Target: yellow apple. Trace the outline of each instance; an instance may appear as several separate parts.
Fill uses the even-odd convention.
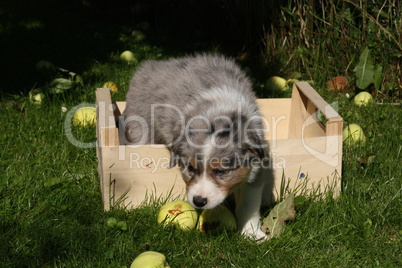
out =
[[[348,143],[346,144],[351,145],[359,143],[364,144],[366,140],[366,138],[362,129],[359,125],[352,123],[354,124],[351,124],[344,129],[342,134],[343,138],[343,142]]]
[[[45,97],[45,95],[39,91],[34,90],[30,92],[29,93],[29,98],[30,102],[31,102],[38,105],[42,104],[43,101]]]
[[[158,220],[157,218],[158,223],[168,224],[172,224],[177,226],[183,230],[190,230],[195,228],[198,219],[198,215],[195,209],[186,201],[177,200],[166,204],[162,206],[158,214]]]
[[[95,125],[96,121],[96,111],[95,107],[82,107],[77,110],[73,116],[73,125],[76,126],[80,125],[83,126],[91,125]]]
[[[373,98],[371,94],[367,92],[363,91],[364,92],[361,92],[355,96],[354,101],[355,105],[360,106],[365,106],[370,103],[373,103]]]
[[[200,216],[198,222],[197,229],[203,232],[219,232],[225,229],[235,230],[237,227],[237,223],[235,218],[232,212],[226,207],[222,205],[220,205],[212,209],[208,209],[203,211]]]
[[[118,92],[118,88],[116,84],[113,82],[112,82],[108,81],[110,82],[105,82],[102,87],[105,88],[109,88],[111,92],[116,93]]]
[[[138,255],[134,260],[130,266],[130,268],[166,268],[170,267],[166,260],[166,257],[162,254],[158,252],[152,251],[147,251]]]
[[[122,53],[121,52],[120,59],[128,63],[137,63],[137,60],[135,56],[131,51],[127,50]]]
[[[284,78],[277,76],[272,76],[267,80],[266,85],[267,88],[273,91],[285,91],[289,90],[289,85],[288,87],[287,82]]]

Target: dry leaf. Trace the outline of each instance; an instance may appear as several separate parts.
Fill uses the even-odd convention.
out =
[[[290,194],[289,196],[280,203],[275,206],[270,212],[268,216],[263,220],[262,229],[265,233],[268,233],[271,238],[277,238],[283,233],[286,221],[294,219],[296,214],[294,207],[294,194]]]

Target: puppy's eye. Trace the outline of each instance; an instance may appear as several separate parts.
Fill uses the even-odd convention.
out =
[[[214,171],[213,169],[213,175],[218,177],[223,176],[229,173],[230,170],[219,169],[215,169]]]
[[[190,164],[188,164],[187,168],[188,172],[193,173],[195,173],[196,169]]]

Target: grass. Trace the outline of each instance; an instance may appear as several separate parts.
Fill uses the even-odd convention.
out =
[[[276,72],[290,77],[296,73],[301,73],[301,79],[315,80],[314,86],[328,102],[338,101],[340,113],[346,123],[358,123],[366,133],[367,141],[364,146],[344,146],[343,161],[342,194],[336,200],[330,197],[322,199],[310,197],[296,199],[296,219],[288,224],[284,233],[280,238],[259,244],[245,240],[237,233],[227,232],[215,236],[194,231],[186,232],[159,226],[156,222],[156,214],[163,202],[156,202],[138,209],[127,211],[115,208],[108,212],[103,211],[97,168],[96,149],[75,147],[67,138],[64,124],[67,114],[60,108],[65,107],[69,110],[82,103],[94,103],[94,90],[107,81],[114,81],[121,91],[113,96],[113,100],[124,100],[129,80],[137,65],[127,65],[118,60],[119,52],[128,48],[137,53],[139,60],[164,58],[181,54],[148,40],[138,43],[124,41],[130,30],[118,28],[115,33],[106,35],[110,40],[105,48],[99,48],[103,54],[102,60],[97,60],[97,51],[83,59],[84,65],[76,69],[81,58],[81,54],[64,61],[57,56],[54,63],[61,61],[70,69],[80,74],[84,82],[65,94],[52,95],[46,91],[46,81],[38,77],[37,84],[31,84],[26,88],[18,88],[2,92],[0,103],[0,168],[0,234],[2,267],[127,267],[138,254],[146,250],[154,250],[165,254],[171,267],[375,267],[402,267],[402,152],[401,114],[398,86],[389,88],[388,83],[398,81],[398,67],[395,54],[386,50],[381,58],[381,49],[373,49],[375,60],[383,65],[385,76],[383,86],[384,90],[379,92],[369,88],[377,101],[385,104],[375,104],[365,107],[356,107],[351,99],[325,90],[327,78],[341,74],[351,77],[352,94],[360,90],[355,88],[352,69],[357,62],[355,43],[347,49],[344,45],[347,56],[336,56],[333,52],[339,43],[328,41],[307,49],[296,43],[294,47],[275,47],[279,68]],[[273,95],[262,84],[271,73],[264,77],[244,60],[243,65],[254,79],[260,95]],[[72,133],[78,141],[95,142],[95,127],[72,128]],[[44,104],[36,105],[28,101],[28,90],[42,86],[46,93]],[[128,223],[128,230],[110,229],[105,223],[111,216]],[[23,31],[19,25],[14,32],[1,25],[0,35],[17,40]],[[364,166],[356,160],[368,154],[375,154],[374,162]],[[27,76],[35,80],[36,73],[25,67],[11,77],[23,76],[25,72],[31,72]],[[223,51],[204,44],[203,49]],[[100,23],[92,26],[99,29],[106,24]],[[39,49],[33,44],[29,51],[34,52]],[[273,44],[267,44],[267,51],[271,51]],[[283,43],[278,34],[274,40]],[[108,27],[102,34],[112,33]],[[365,45],[360,43],[360,52]]]

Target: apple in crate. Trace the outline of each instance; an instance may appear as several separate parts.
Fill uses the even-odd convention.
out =
[[[166,257],[162,254],[158,252],[152,251],[147,251],[138,255],[134,260],[130,266],[130,268],[166,268],[170,267],[166,260]]]
[[[232,230],[236,230],[237,226],[236,220],[232,212],[226,207],[222,205],[220,205],[212,209],[203,210],[200,216],[198,221],[198,225],[197,229],[203,232],[207,232],[218,233],[225,229]]]
[[[359,125],[353,123],[353,124],[348,125],[343,131],[342,134],[343,138],[343,142],[347,143],[349,145],[359,144],[358,143],[364,144],[366,140],[366,138],[362,129]]]
[[[166,204],[162,206],[158,214],[158,218],[157,220],[159,224],[163,223],[164,224],[172,224],[177,226],[183,230],[189,230],[194,229],[197,223],[198,218],[198,214],[194,208],[186,201],[177,200]]]
[[[73,125],[76,126],[80,126],[95,125],[96,121],[96,111],[95,107],[82,107],[77,110],[73,116]]]

